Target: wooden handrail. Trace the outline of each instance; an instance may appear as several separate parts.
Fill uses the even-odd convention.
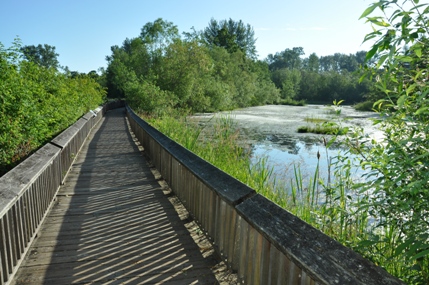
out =
[[[252,189],[195,155],[153,128],[127,107],[127,115],[132,129],[147,154],[169,185],[211,240],[216,250],[232,269],[237,271],[240,279],[249,284],[405,284],[351,250],[345,247],[257,193]],[[107,110],[123,106],[124,102],[105,104],[96,117],[89,113],[0,179],[0,284],[5,285],[10,283],[37,233],[55,198],[56,193],[91,128],[97,124]]]
[[[95,117],[93,112],[89,112],[51,141],[38,150],[28,158],[0,178],[0,285],[5,285],[10,283],[38,232],[55,199],[56,194],[71,166],[76,156],[92,128],[99,122],[106,111],[112,109],[124,106],[124,101],[108,103],[95,111],[99,112]]]
[[[220,170],[162,134],[136,115],[131,108],[127,107],[127,115],[132,129],[147,155],[169,185],[211,240],[216,250],[232,269],[237,271],[240,279],[247,284],[376,284],[405,284],[353,251],[334,240],[259,194],[252,189]]]

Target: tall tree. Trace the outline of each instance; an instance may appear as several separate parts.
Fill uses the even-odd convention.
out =
[[[203,88],[208,76],[210,72],[209,68],[212,64],[211,60],[206,51],[206,47],[198,45],[196,42],[188,42],[177,40],[166,49],[166,53],[161,62],[162,68],[159,68],[157,84],[162,90],[166,90],[173,93],[178,99],[176,107],[193,111],[205,111],[210,105],[210,99],[206,97]]]
[[[158,56],[172,43],[176,40],[180,38],[179,32],[177,26],[171,22],[165,21],[161,18],[159,18],[153,22],[154,23],[150,22],[144,25],[141,30],[140,37],[151,53]]]
[[[50,68],[59,69],[59,62],[57,58],[60,55],[55,52],[55,47],[45,44],[43,45],[39,44],[38,46],[30,45],[24,46],[20,49],[26,59],[46,68]]]
[[[319,57],[314,53],[312,53],[308,58],[304,59],[303,64],[305,70],[312,72],[318,72],[320,67],[319,61]]]
[[[281,68],[294,69],[301,69],[302,67],[303,60],[300,58],[305,54],[302,47],[295,47],[291,49],[285,49],[284,51],[276,53],[275,55],[269,54],[267,59],[269,64],[270,70],[283,69]]]
[[[357,53],[356,51],[355,57],[357,62],[360,66],[364,64],[366,60],[366,53],[368,52],[364,51],[358,51]]]
[[[212,18],[207,28],[203,31],[202,36],[203,40],[209,45],[213,45],[225,48],[230,52],[234,52],[240,50],[244,53],[249,57],[255,59],[257,55],[255,45],[256,41],[253,28],[248,24],[246,25],[240,20],[237,22],[231,19],[227,20],[223,20],[219,22]]]

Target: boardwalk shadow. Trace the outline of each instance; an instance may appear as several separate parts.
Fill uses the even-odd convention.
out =
[[[204,258],[181,220],[171,204],[163,193],[128,131],[123,109],[109,112],[89,143],[82,150],[75,163],[73,168],[59,194],[58,199],[24,267],[23,272],[18,274],[17,284],[172,284],[216,284],[217,282],[210,268],[218,263],[212,257]]]

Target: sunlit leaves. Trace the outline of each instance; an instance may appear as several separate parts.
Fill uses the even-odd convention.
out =
[[[5,49],[0,44],[0,171],[0,175],[9,169],[53,136],[73,123],[82,115],[102,103],[105,91],[91,78],[84,76],[73,78],[59,72],[53,68],[47,68],[33,62],[22,59],[20,43],[16,41],[11,48]]]
[[[169,113],[173,110],[185,113],[215,111],[261,104],[277,101],[279,92],[270,80],[268,67],[265,63],[257,61],[249,57],[254,51],[253,29],[248,25],[230,20],[221,23],[221,33],[219,33],[217,21],[210,39],[215,40],[212,45],[202,42],[198,32],[194,31],[193,35],[188,34],[183,41],[178,34],[177,27],[171,23],[158,18],[155,22],[145,24],[139,37],[125,40],[121,47],[117,46],[112,47],[112,55],[107,57],[108,65],[106,74],[107,84],[109,88],[109,96],[117,96],[124,97],[136,108],[144,112],[160,115]],[[261,63],[264,68],[260,68]]]
[[[241,20],[235,21],[231,19],[218,21],[214,19],[211,19],[208,27],[204,29],[202,33],[202,37],[205,43],[211,46],[215,45],[226,49],[231,53],[240,50],[250,58],[256,58],[256,49],[255,45],[256,41],[253,28],[249,24],[245,25]]]
[[[377,76],[377,88],[386,95],[375,103],[374,107],[383,117],[377,122],[383,131],[384,139],[360,150],[366,160],[363,164],[377,174],[377,179],[371,180],[371,190],[375,194],[374,199],[368,200],[368,206],[380,220],[377,225],[381,228],[389,224],[394,227],[397,237],[393,240],[386,239],[392,248],[390,255],[378,257],[384,267],[392,266],[390,270],[409,284],[427,284],[429,280],[429,248],[427,231],[429,233],[429,190],[429,167],[429,146],[427,136],[429,129],[429,109],[428,105],[429,95],[429,85],[427,78],[429,51],[428,31],[427,21],[429,17],[429,4],[420,4],[417,0],[393,1],[379,0],[366,9],[361,18],[366,18],[368,22],[377,27],[374,32],[366,36],[365,40],[376,40],[373,46],[366,56],[367,60],[377,58],[376,70],[368,70]],[[384,19],[370,16],[378,9],[384,15]],[[370,246],[380,244],[381,239]],[[393,262],[397,262],[396,268]]]
[[[373,12],[376,8],[380,6],[380,3],[374,3],[370,5],[362,14],[359,19],[365,18],[366,17],[372,13],[373,13]]]

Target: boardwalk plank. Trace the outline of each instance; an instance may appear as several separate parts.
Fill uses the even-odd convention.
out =
[[[194,240],[199,238],[186,214],[179,215],[154,176],[128,131],[123,110],[115,110],[108,113],[99,126],[94,129],[75,161],[65,183],[60,190],[52,210],[46,220],[41,231],[12,284],[190,284],[214,284],[219,283],[211,269],[219,265],[213,255],[203,253],[206,249],[196,244]]]

